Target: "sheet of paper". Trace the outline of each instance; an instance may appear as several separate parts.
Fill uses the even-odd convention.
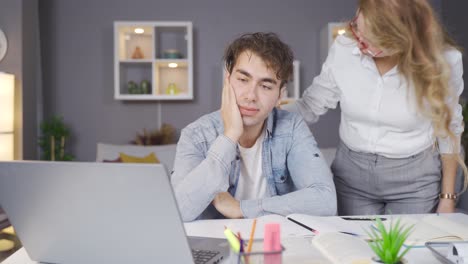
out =
[[[218,220],[204,220],[185,223],[185,228],[187,236],[194,236],[209,237],[224,238],[224,231],[225,227],[230,228],[234,233],[240,232],[242,237],[245,239],[249,239],[253,221],[253,219],[222,219]],[[257,218],[256,228],[254,238],[257,239],[262,239],[264,235],[264,224],[274,222],[279,223],[281,227],[281,238],[311,236],[311,232],[293,223],[282,216],[278,215],[268,215]]]
[[[301,214],[292,214],[287,216],[292,218],[314,229],[319,231],[319,233],[336,232],[343,232],[355,234],[363,238],[367,238],[368,237],[365,231],[366,229],[370,229],[373,222],[369,221],[358,223],[354,221],[345,220],[338,216],[328,217],[313,216]]]

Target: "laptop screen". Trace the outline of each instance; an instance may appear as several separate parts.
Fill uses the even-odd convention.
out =
[[[63,263],[192,263],[192,256],[166,170],[162,165],[136,164],[115,164],[88,162],[61,162],[16,161],[12,162],[0,162],[0,201],[31,259],[42,262]]]

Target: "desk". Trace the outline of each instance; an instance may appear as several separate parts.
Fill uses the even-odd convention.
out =
[[[283,264],[291,263],[298,264],[324,264],[329,263],[319,251],[311,245],[312,236],[304,236],[297,233],[298,235],[283,236],[282,243],[286,250],[283,256]],[[223,237],[223,225],[236,225],[239,227],[248,223],[249,220],[245,219],[235,220],[226,219],[224,220],[210,220],[198,221],[185,224],[187,235],[194,235],[199,236],[205,234],[210,237]],[[424,248],[412,248],[405,257],[410,264],[417,264],[421,263],[428,264],[438,264],[440,262],[434,258],[428,249]],[[31,261],[25,249],[21,248],[1,264],[38,264],[34,261]],[[452,214],[443,214],[442,216],[461,224],[468,225],[468,215],[457,213]],[[283,224],[288,222],[284,217],[278,216],[270,216],[265,220],[279,222]]]

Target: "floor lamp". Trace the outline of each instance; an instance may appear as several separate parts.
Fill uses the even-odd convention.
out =
[[[0,161],[10,160],[14,160],[14,87],[14,75],[0,72]],[[5,231],[6,230],[0,230],[0,254],[14,249],[15,242],[11,239],[12,235],[8,235]],[[1,229],[5,228],[5,226],[9,226],[9,222],[4,213],[0,210],[0,223]]]
[[[0,72],[0,139],[0,160],[14,160],[14,89],[14,75],[2,72]]]

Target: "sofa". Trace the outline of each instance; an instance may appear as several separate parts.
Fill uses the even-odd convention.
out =
[[[160,161],[167,169],[168,171],[172,171],[176,152],[176,144],[164,145],[151,146],[129,145],[118,145],[114,144],[98,143],[97,148],[96,161],[100,162],[107,161],[113,161],[119,158],[121,152],[126,154],[139,157],[143,157],[148,155],[154,153]],[[335,156],[336,148],[320,148],[321,151],[328,165],[331,166]],[[460,198],[458,202],[458,210],[461,212],[468,213],[468,190]]]
[[[135,145],[117,145],[115,144],[97,143],[96,162],[109,162],[116,161],[120,157],[120,153],[137,157],[144,157],[152,153],[154,153],[159,160],[161,164],[165,166],[167,170],[171,171],[173,167],[176,151],[176,144],[147,146]]]

